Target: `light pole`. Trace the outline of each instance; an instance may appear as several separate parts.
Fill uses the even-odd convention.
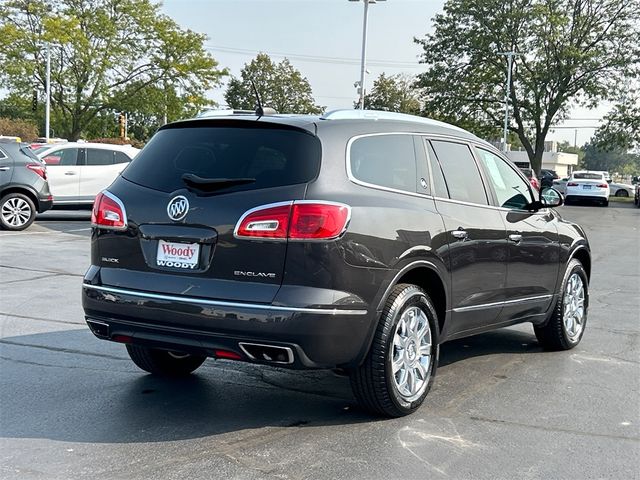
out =
[[[47,57],[46,62],[46,96],[45,119],[45,133],[46,143],[48,143],[50,138],[50,87],[50,68],[51,70],[50,45],[48,41],[46,44],[46,53]]]
[[[507,56],[507,60],[508,66],[507,76],[505,88],[505,117],[504,121],[503,142],[503,152],[507,152],[507,142],[509,111],[508,109],[511,79],[512,65],[513,61],[513,57],[522,54],[512,51],[508,52],[500,52],[497,54]]]
[[[360,80],[359,84],[360,90],[359,103],[359,107],[362,111],[364,108],[365,84],[366,66],[366,48],[367,42],[368,20],[368,12],[369,4],[374,4],[380,1],[387,1],[385,0],[362,0],[364,4],[363,29],[362,44]],[[361,0],[348,0],[352,2],[357,2]]]

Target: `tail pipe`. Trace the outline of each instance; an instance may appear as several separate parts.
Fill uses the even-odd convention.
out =
[[[239,342],[239,346],[242,350],[251,360],[275,364],[288,365],[294,363],[294,355],[292,349],[288,347],[277,346],[273,345]]]

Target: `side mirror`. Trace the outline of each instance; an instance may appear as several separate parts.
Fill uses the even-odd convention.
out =
[[[564,203],[563,198],[560,192],[553,188],[542,188],[540,195],[540,202],[543,208],[552,208],[560,206]]]

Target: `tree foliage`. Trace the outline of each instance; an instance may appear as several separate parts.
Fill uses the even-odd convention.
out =
[[[426,66],[426,71],[420,75],[418,85],[423,88],[426,113],[471,129],[482,135],[486,129],[498,129],[503,121],[507,59],[501,52],[516,51],[508,93],[511,122],[508,128],[518,135],[535,171],[540,170],[545,138],[552,124],[563,118],[572,107],[578,104],[590,106],[605,98],[610,98],[622,81],[639,62],[640,42],[640,0],[448,0],[442,14],[435,16],[433,33],[415,41],[424,47],[421,60]]]
[[[206,104],[205,91],[218,84],[225,71],[217,68],[217,63],[203,47],[204,36],[189,30],[183,30],[172,20],[159,12],[160,5],[150,0],[6,0],[0,6],[0,85],[25,98],[30,98],[35,87],[41,94],[45,91],[46,43],[51,47],[51,80],[52,124],[59,135],[74,139],[85,133],[100,116],[127,109],[130,102],[141,102],[163,115],[164,105],[151,101],[160,89],[170,88],[191,99],[193,104]]]
[[[625,92],[621,100],[617,103],[613,109],[604,119],[604,123],[595,133],[593,140],[600,148],[605,150],[626,149],[640,149],[640,92],[639,90]]]
[[[585,154],[580,167],[590,170],[602,170],[626,176],[631,175],[637,175],[640,170],[640,155],[628,152],[624,147],[613,147],[609,146],[605,148],[596,143],[590,143],[585,146]]]
[[[38,131],[36,127],[33,123],[26,120],[13,119],[0,117],[0,135],[5,136],[16,136],[21,138],[21,140],[27,142],[35,140],[38,136]]]
[[[309,81],[285,59],[279,63],[273,62],[269,56],[261,52],[241,70],[240,78],[231,78],[224,96],[227,103],[231,108],[253,110],[258,106],[251,82],[253,81],[260,96],[263,106],[273,108],[280,113],[311,114],[321,113],[323,108],[315,103]]]
[[[414,79],[408,76],[399,74],[388,76],[383,72],[374,82],[372,87],[369,93],[365,95],[365,108],[370,109],[404,113],[416,115],[420,114],[421,108],[418,92],[414,87]],[[356,101],[355,108],[358,105]]]

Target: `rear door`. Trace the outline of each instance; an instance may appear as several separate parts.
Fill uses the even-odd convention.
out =
[[[557,220],[551,209],[543,209],[536,212],[528,211],[526,207],[534,200],[533,192],[527,183],[506,160],[486,149],[476,147],[475,151],[486,174],[487,182],[494,198],[493,203],[497,206],[506,226],[506,235],[509,253],[505,294],[505,305],[500,317],[501,321],[507,322],[526,317],[545,315],[554,294],[558,275],[560,250],[556,225]]]
[[[51,192],[55,202],[64,201],[76,201],[80,193],[80,164],[82,160],[83,153],[82,149],[75,147],[55,150],[45,155],[42,159],[47,165],[47,175]]]
[[[91,200],[101,191],[109,186],[115,179],[125,166],[121,163],[116,163],[116,152],[110,149],[86,148],[85,163],[80,168],[80,174],[79,195],[86,200]]]
[[[436,207],[444,221],[449,243],[448,257],[451,279],[451,293],[452,321],[447,331],[448,336],[471,331],[495,323],[501,311],[505,293],[507,249],[504,224],[500,212],[490,206],[482,177],[468,143],[431,139],[426,144],[434,185],[433,189],[436,196]]]
[[[13,173],[13,161],[0,147],[0,190],[6,186],[10,183]]]
[[[287,241],[236,238],[234,234],[235,225],[247,211],[265,205],[304,199],[307,184],[317,176],[320,167],[321,149],[318,138],[306,130],[264,122],[235,120],[211,120],[176,124],[160,130],[109,189],[125,205],[129,228],[124,232],[100,231],[97,244],[98,264],[102,266],[101,279],[104,284],[158,292],[245,302],[270,303],[282,283]],[[196,265],[171,261],[171,253],[190,252],[189,248],[198,249]]]

